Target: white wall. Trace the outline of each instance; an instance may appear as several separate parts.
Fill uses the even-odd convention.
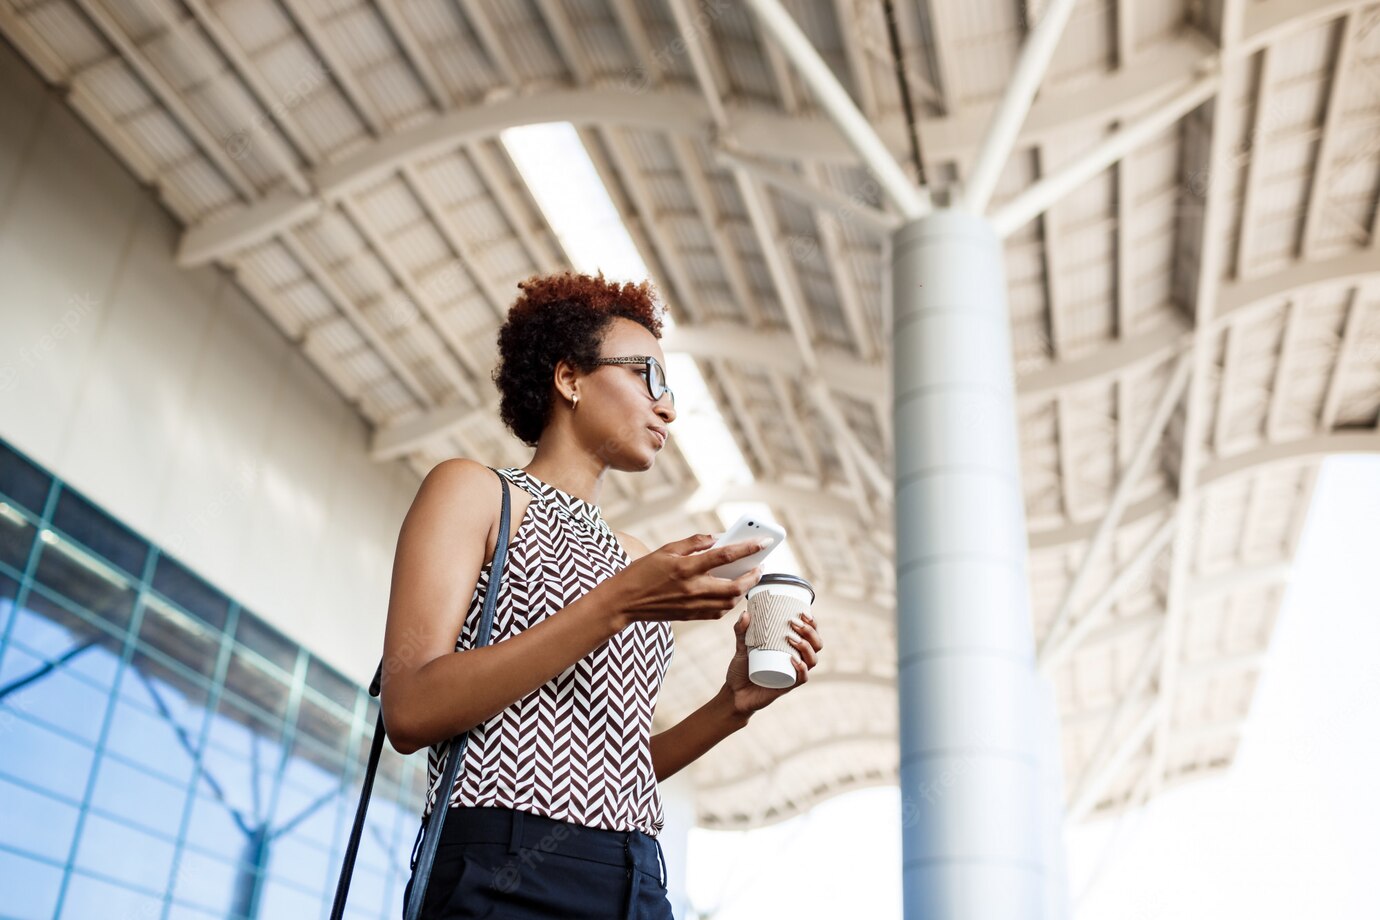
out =
[[[418,487],[417,476],[400,463],[374,464],[367,456],[368,432],[363,422],[222,271],[212,268],[180,270],[172,259],[180,230],[157,202],[7,44],[0,41],[0,435],[264,618],[363,684],[372,677],[381,646],[393,550],[401,520]]]

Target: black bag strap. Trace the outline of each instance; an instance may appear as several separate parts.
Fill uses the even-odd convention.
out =
[[[404,915],[405,920],[417,920],[428,884],[446,814],[449,810],[448,801],[468,740],[468,729],[449,741],[442,782],[437,790],[436,799],[424,825],[424,842],[420,856],[414,856],[412,884]],[[386,732],[380,707],[359,802],[344,856],[330,919],[341,920],[345,905],[374,780]],[[488,645],[506,558],[510,525],[510,491],[506,477],[490,467],[499,477],[503,492],[498,535],[489,583],[483,606],[476,647]],[[380,694],[383,663],[381,659],[369,689],[370,696],[376,697]]]

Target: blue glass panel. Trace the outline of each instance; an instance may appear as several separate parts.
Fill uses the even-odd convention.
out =
[[[0,849],[0,892],[4,892],[3,912],[19,918],[45,918],[53,915],[62,877],[61,868]]]
[[[36,580],[57,594],[69,600],[76,606],[95,615],[106,623],[115,635],[123,635],[129,624],[136,595],[129,584],[116,584],[52,545],[44,545],[35,572]],[[99,632],[91,623],[43,596],[39,591],[30,596],[29,606],[68,628],[79,638]]]
[[[357,685],[333,668],[314,656],[310,655],[306,675],[306,686],[340,708],[347,717],[351,717],[355,709],[357,695],[359,691]]]
[[[206,625],[217,630],[223,629],[227,619],[229,603],[223,594],[170,556],[162,555],[158,560],[152,581],[154,589],[200,619]]]
[[[124,823],[89,812],[82,828],[77,852],[76,865],[142,888],[163,891],[170,876],[174,847],[173,843]]]
[[[36,516],[41,515],[50,485],[49,475],[16,451],[6,442],[0,441],[0,491],[7,499],[25,507]]]
[[[251,709],[239,705],[227,695],[223,697],[210,725],[210,742],[204,754],[205,768],[209,776],[220,781],[227,799],[246,814],[252,816],[265,816],[282,751],[278,737],[282,730],[282,722],[270,721]]]
[[[174,903],[170,908],[166,920],[226,920],[224,911],[204,910],[186,905]]]
[[[0,573],[0,637],[3,637],[15,610],[14,600],[17,596],[18,590],[18,582]]]
[[[54,527],[76,542],[137,579],[141,576],[148,552],[148,544],[128,528],[69,487],[64,486],[52,519]]]
[[[93,806],[147,828],[173,837],[177,835],[186,796],[185,787],[172,784],[143,770],[107,757],[98,766],[92,802]]]
[[[348,902],[352,910],[361,912],[363,916],[374,918],[381,916],[384,905],[386,878],[372,867],[357,865],[352,876]]]
[[[221,642],[221,633],[206,626],[192,617],[150,595],[144,611],[139,633],[140,646],[155,650],[190,671],[202,676],[208,681],[213,677]]]
[[[303,841],[292,834],[276,838],[271,847],[268,869],[271,878],[290,881],[295,885],[315,893],[319,897],[325,894],[326,880],[331,871],[330,852],[315,844]]]
[[[121,886],[92,878],[75,872],[70,880],[60,917],[64,920],[89,920],[93,918],[158,917],[161,909],[161,899]]]
[[[271,878],[266,881],[258,915],[262,917],[309,917],[319,912],[321,904],[322,894],[318,891],[309,894],[296,889],[280,881]]]
[[[169,778],[183,782],[189,781],[192,774],[193,756],[177,733],[173,724],[160,715],[121,699],[116,704],[107,741],[107,748],[134,762],[146,765]],[[133,675],[126,674],[125,681],[138,681]]]
[[[227,698],[231,696],[256,707],[269,717],[280,720],[285,717],[290,691],[291,673],[278,668],[264,659],[246,651],[237,644],[230,658],[224,683]]]
[[[0,843],[39,856],[62,862],[66,860],[74,832],[78,811],[75,806],[4,780],[0,780],[0,803],[3,803],[4,820],[0,820]]]
[[[171,720],[172,725],[183,732],[187,746],[195,748],[207,715],[206,708],[209,702],[209,688],[201,678],[188,675],[141,651],[136,651],[121,683],[120,698]]]
[[[199,794],[194,797],[186,840],[196,847],[230,861],[238,860],[243,852],[247,834],[236,822],[229,807],[212,797],[202,784]],[[241,815],[246,822],[253,819],[251,815]]]
[[[229,915],[236,902],[237,888],[250,888],[252,872],[239,861],[227,861],[189,849],[183,849],[172,887],[173,896],[178,900],[194,906],[216,910],[223,917]],[[262,920],[270,920],[274,916],[260,913]]]
[[[97,742],[105,711],[108,693],[69,673],[64,663],[45,662],[7,681],[8,692],[4,695],[5,707],[28,714],[77,736],[94,746]],[[84,653],[99,654],[94,649]],[[10,652],[19,651],[13,645]]]
[[[18,572],[24,571],[36,532],[36,528],[25,520],[16,521],[8,514],[0,513],[0,561]]]
[[[89,747],[69,740],[22,717],[13,717],[0,748],[0,773],[70,798],[77,798],[84,788],[92,764],[93,752]]]
[[[235,637],[236,643],[255,652],[290,676],[294,669],[299,647],[280,632],[249,611],[242,610],[236,626]]]

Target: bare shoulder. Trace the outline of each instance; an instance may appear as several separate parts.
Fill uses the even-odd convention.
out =
[[[434,466],[424,478],[418,492],[417,503],[451,510],[458,509],[465,511],[465,517],[472,518],[474,507],[495,508],[501,486],[496,475],[489,467],[470,459],[457,457],[445,460]]]
[[[635,560],[651,552],[651,550],[636,538],[624,532],[614,531],[614,535],[616,536],[631,560]]]

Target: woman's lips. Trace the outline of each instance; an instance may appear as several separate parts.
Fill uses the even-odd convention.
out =
[[[659,447],[663,447],[666,442],[666,437],[660,432],[655,429],[649,428],[649,432],[651,432],[657,440]]]

